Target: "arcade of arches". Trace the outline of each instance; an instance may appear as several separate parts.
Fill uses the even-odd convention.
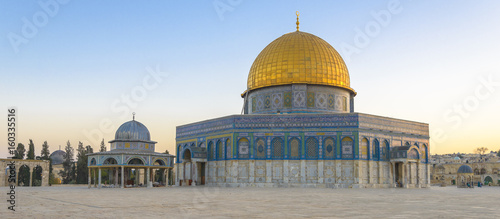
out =
[[[8,186],[9,184],[8,179],[11,172],[9,165],[13,160],[15,164],[16,181],[18,186],[49,186],[49,161],[45,160],[32,160],[10,159],[0,159],[0,169],[2,170],[0,174],[0,186]]]

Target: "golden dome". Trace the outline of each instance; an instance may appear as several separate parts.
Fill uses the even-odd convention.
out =
[[[347,89],[354,93],[354,91],[350,86],[349,74],[346,66],[342,58],[336,50],[328,43],[322,39],[314,35],[299,31],[295,31],[284,35],[278,38],[265,47],[257,57],[254,62],[250,70],[247,83],[247,91],[270,86],[292,84],[311,84],[335,86]]]

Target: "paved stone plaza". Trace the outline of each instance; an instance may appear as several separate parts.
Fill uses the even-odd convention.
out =
[[[500,217],[500,187],[488,187],[469,189],[458,189],[454,187],[432,187],[428,189],[334,189],[312,188],[238,188],[198,187],[144,188],[118,189],[106,188],[89,190],[86,186],[54,186],[50,187],[23,187],[16,190],[16,213],[9,212],[5,201],[2,201],[0,215],[4,218],[164,218],[295,218],[303,217],[314,218],[348,217],[363,218],[457,218],[475,218]],[[1,191],[7,191],[7,187],[1,187]]]

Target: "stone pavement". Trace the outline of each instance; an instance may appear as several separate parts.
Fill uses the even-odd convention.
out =
[[[0,218],[143,218],[287,218],[392,218],[488,218],[500,218],[500,187],[488,187],[469,189],[458,189],[454,187],[434,187],[427,189],[332,189],[310,188],[219,188],[198,186],[197,187],[141,188],[120,189],[116,188],[90,189],[85,186],[54,186],[50,187],[21,187],[16,189],[16,213],[10,212],[6,201],[0,203]],[[7,187],[0,187],[1,194],[7,199]]]

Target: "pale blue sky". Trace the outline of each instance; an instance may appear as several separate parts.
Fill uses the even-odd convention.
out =
[[[283,34],[295,31],[295,11],[300,10],[300,29],[318,36],[330,43],[344,58],[350,72],[351,87],[358,92],[354,111],[428,123],[431,127],[431,153],[470,152],[480,145],[497,151],[500,147],[495,137],[500,129],[500,85],[482,88],[481,78],[492,77],[491,81],[500,82],[500,66],[498,59],[500,32],[500,2],[492,1],[224,1],[70,1],[66,4],[58,4],[58,11],[50,16],[38,2],[54,2],[49,0],[31,1],[0,1],[0,108],[5,110],[5,114],[0,121],[6,122],[6,110],[11,105],[19,108],[19,140],[26,145],[32,137],[39,155],[43,141],[48,140],[51,152],[69,140],[75,146],[81,141],[96,148],[95,140],[101,132],[106,141],[112,140],[119,125],[131,119],[131,111],[137,112],[137,119],[148,127],[154,140],[158,141],[157,151],[169,150],[174,153],[175,126],[222,116],[240,113],[242,105],[240,95],[245,89],[248,72],[254,59],[266,45]],[[159,82],[155,82],[157,86],[146,91],[144,98],[134,101],[129,113],[124,111],[126,105],[119,99],[137,91],[148,76],[147,67],[169,74]],[[389,21],[381,23],[371,14],[380,14],[390,10],[388,4],[396,4],[397,13],[392,13]],[[23,35],[24,18],[33,23],[34,16],[39,25],[31,36]],[[25,38],[27,43],[13,46],[10,41],[13,35]],[[456,104],[470,104],[464,114],[454,112]],[[7,156],[6,140],[0,140],[0,157]],[[111,120],[111,131],[99,127],[99,122]],[[370,35],[363,44],[355,43],[361,33]],[[345,45],[356,47],[356,53],[350,54]],[[6,136],[6,127],[0,129],[0,136]],[[474,93],[480,88],[480,98]],[[85,136],[85,132],[94,134],[90,137]],[[370,29],[375,23],[379,29]]]

